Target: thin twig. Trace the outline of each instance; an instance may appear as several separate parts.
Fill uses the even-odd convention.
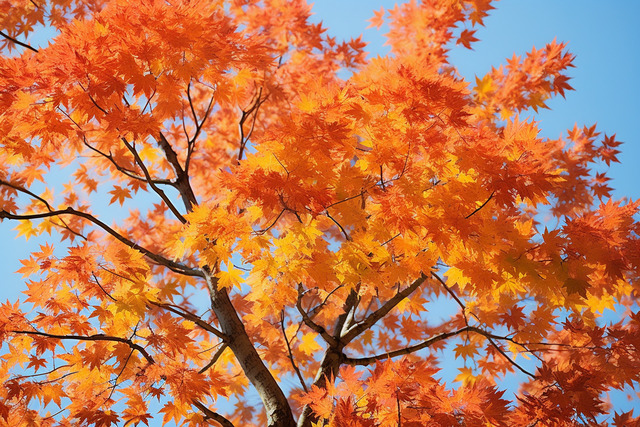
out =
[[[104,294],[108,296],[112,301],[117,302],[117,300],[108,292],[107,292],[101,284],[97,276],[92,271],[92,275],[96,283],[99,287],[104,293]]]
[[[73,364],[66,364],[59,366],[49,371],[27,375],[22,375],[10,378],[6,381],[17,381],[22,379],[33,378],[40,376],[50,375],[51,374],[56,371],[60,369],[67,368],[74,366]]]
[[[326,212],[325,210],[325,215],[335,223],[341,231],[345,237],[346,240],[348,241],[352,241],[352,239],[350,236],[339,222],[332,217],[327,210]]]
[[[107,399],[105,399],[105,402],[111,398],[116,389],[118,385],[118,380],[124,371],[132,355],[133,355],[134,349],[131,349],[131,350],[129,354],[125,360],[121,369],[114,380],[114,385],[110,388],[112,389]]]
[[[329,298],[338,290],[344,286],[345,286],[344,283],[337,286],[337,287],[330,291],[321,303],[313,308],[313,309],[309,310],[308,313],[311,317],[315,316],[328,301]]]
[[[431,274],[446,290],[461,308],[463,317],[467,326],[469,326],[468,319],[466,313],[466,306],[459,298],[444,281],[438,274],[433,271],[432,270]]]
[[[259,107],[266,101],[267,97],[263,99],[261,97],[263,89],[264,88],[260,87],[255,101],[252,105],[248,110],[242,110],[242,114],[241,118],[239,122],[240,140],[240,147],[237,159],[238,163],[242,160],[243,154],[247,143],[253,132],[257,118]],[[245,136],[244,129],[244,124],[246,120],[253,112],[253,117],[251,126],[249,132]]]
[[[337,205],[363,196],[367,191],[368,190],[364,190],[359,193],[353,196],[346,197],[346,198],[333,203],[325,207],[325,209],[328,209],[329,208]]]
[[[204,367],[199,370],[199,373],[202,374],[204,373],[217,362],[224,352],[228,347],[228,345],[225,341],[222,345],[216,352],[212,357],[212,358]]]
[[[184,224],[186,220],[176,207],[167,196],[162,189],[156,186],[153,179],[151,178],[150,173],[134,146],[128,142],[126,138],[120,137],[124,144],[134,157],[135,161],[141,169],[147,181],[151,187],[160,197],[175,216],[179,220]]]
[[[282,215],[286,210],[287,209],[282,209],[275,219],[269,226],[264,229],[259,230],[252,232],[257,235],[261,235],[264,234],[274,226],[278,221]]]
[[[483,336],[489,340],[496,339],[507,340],[512,341],[508,337],[496,335],[475,326],[466,326],[458,330],[439,334],[424,341],[418,344],[400,349],[369,357],[357,358],[344,357],[344,363],[351,365],[369,365],[378,361],[396,357],[413,353],[422,349],[427,348],[436,343],[443,340],[463,333],[472,332]],[[536,376],[527,371],[514,361],[499,348],[497,348],[500,353],[511,362],[514,366],[527,375],[535,379]]]
[[[338,343],[335,338],[328,333],[325,328],[317,324],[308,316],[307,312],[303,309],[302,304],[302,297],[303,293],[301,283],[298,286],[298,296],[296,302],[296,307],[302,317],[304,322],[308,327],[322,336],[325,341],[332,347],[336,347]]]
[[[280,322],[281,328],[288,352],[288,357],[295,372],[304,391],[308,393],[308,390],[303,377],[300,370],[296,364],[293,356],[292,351],[289,340],[286,334],[285,325],[284,326],[285,319],[284,315],[286,315],[282,309],[281,314]]]
[[[535,376],[523,368],[509,356],[504,351],[501,347],[499,347],[490,334],[488,333],[483,334],[494,348],[515,367],[522,372],[535,379]],[[454,299],[461,308],[467,329],[470,327],[466,313],[466,306],[458,297],[435,272],[431,272],[432,276],[441,284]],[[500,337],[500,339],[505,339],[515,343],[526,349],[524,350],[531,351],[524,345],[519,343],[508,337]],[[475,318],[480,321],[476,315],[472,313]]]
[[[172,304],[159,302],[160,301],[149,301],[149,303],[157,307],[165,309],[188,320],[192,321],[201,328],[207,331],[212,333],[225,342],[229,342],[229,337],[205,321],[200,317],[195,314],[188,311],[181,307]]]
[[[486,201],[472,212],[464,218],[467,219],[468,219],[479,211],[484,207],[486,206],[488,202],[492,199],[495,193],[495,190],[494,190]]]
[[[0,35],[14,43],[20,46],[30,50],[36,53],[39,51],[35,48],[26,43],[20,41],[10,36],[2,31],[0,31]]]

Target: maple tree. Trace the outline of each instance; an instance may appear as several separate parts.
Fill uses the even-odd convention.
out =
[[[373,13],[372,26],[388,25],[389,55],[367,59],[363,40],[337,41],[309,19],[312,7],[302,0],[54,1],[0,0],[0,218],[4,223],[16,221],[19,236],[51,236],[21,264],[28,287],[24,301],[1,304],[0,421],[3,425],[263,425],[275,426],[576,425],[608,421],[618,426],[638,422],[631,412],[619,413],[606,400],[607,391],[637,386],[640,379],[640,318],[637,301],[640,266],[640,224],[634,220],[640,201],[613,201],[606,173],[594,172],[594,164],[617,162],[619,141],[588,126],[572,128],[563,139],[541,138],[536,121],[526,117],[568,89],[573,57],[558,41],[509,60],[469,85],[448,61],[448,51],[455,43],[472,48],[476,30],[493,7],[491,0],[416,0]],[[40,50],[27,42],[37,26],[55,29],[56,37]],[[500,381],[515,372],[522,380],[517,397],[508,401]],[[437,372],[454,357],[460,362],[456,383],[447,385]],[[604,311],[616,313],[614,322],[602,322]]]

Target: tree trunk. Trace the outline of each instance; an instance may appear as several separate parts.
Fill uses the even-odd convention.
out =
[[[320,388],[326,388],[326,381],[327,377],[336,377],[339,371],[341,364],[341,350],[337,351],[334,349],[329,348],[325,354],[313,384]],[[318,420],[312,413],[309,405],[305,405],[301,414],[298,420],[297,427],[311,427],[313,422],[317,422]]]
[[[289,403],[275,379],[258,354],[245,329],[243,324],[230,300],[226,289],[218,289],[217,278],[207,275],[207,280],[211,297],[211,307],[217,318],[222,332],[228,336],[228,344],[247,377],[257,391],[265,407],[269,427],[292,427],[296,426]]]

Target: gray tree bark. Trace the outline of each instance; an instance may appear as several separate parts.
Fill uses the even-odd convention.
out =
[[[275,379],[258,354],[245,329],[243,324],[230,300],[226,288],[218,289],[218,279],[208,273],[206,278],[211,298],[211,307],[219,322],[221,331],[228,337],[228,345],[234,354],[245,374],[257,391],[265,408],[269,427],[296,427],[291,408],[286,397]]]

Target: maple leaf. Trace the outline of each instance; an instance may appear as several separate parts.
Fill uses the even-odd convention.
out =
[[[18,233],[16,237],[24,236],[26,240],[34,236],[37,236],[38,234],[37,230],[30,221],[22,221],[14,228]]]
[[[301,401],[305,404],[309,405],[317,416],[321,418],[329,418],[334,408],[333,397],[324,389],[313,385],[309,391]]]
[[[478,353],[478,350],[476,345],[472,344],[457,344],[454,350],[456,357],[458,357],[462,356],[464,359],[471,358],[476,354]]]
[[[475,30],[470,30],[466,29],[461,32],[461,33],[456,43],[460,44],[467,48],[468,49],[472,49],[470,44],[478,41],[480,40],[475,37],[474,38]]]
[[[370,25],[366,28],[377,28],[379,29],[384,23],[384,17],[386,13],[386,11],[384,7],[383,6],[380,10],[376,11],[374,11],[374,15],[373,17],[369,19]]]
[[[128,188],[124,188],[116,185],[113,190],[110,191],[109,194],[112,194],[112,198],[110,199],[109,203],[113,203],[116,201],[122,206],[125,200],[131,197],[131,193],[129,189]]]
[[[474,374],[472,369],[467,367],[462,367],[464,368],[457,368],[460,372],[456,377],[454,381],[458,381],[462,383],[464,385],[471,385],[475,383],[477,379],[477,378]]]
[[[587,296],[587,291],[590,286],[586,280],[575,278],[570,277],[565,280],[563,285],[566,289],[569,294],[575,293],[579,295],[584,298],[588,297]]]
[[[479,99],[483,99],[489,96],[494,89],[493,82],[491,76],[487,74],[481,79],[476,76],[476,86],[474,90],[478,95]]]
[[[525,316],[523,313],[524,307],[514,306],[509,309],[509,312],[504,314],[500,316],[505,325],[512,329],[518,329],[518,326],[523,323]]]
[[[27,369],[33,367],[35,372],[37,372],[39,368],[44,367],[46,367],[47,362],[46,359],[40,358],[31,355],[29,364],[27,365]]]
[[[321,346],[317,343],[315,335],[316,334],[310,333],[303,335],[301,339],[299,346],[300,351],[308,355],[314,354],[316,351],[321,349]]]
[[[227,270],[222,270],[217,273],[217,277],[219,278],[219,287],[225,287],[232,288],[236,286],[239,288],[243,280],[242,277],[242,271],[238,269],[232,264],[227,264]]]
[[[613,419],[614,426],[618,427],[629,426],[640,421],[638,418],[633,418],[633,410],[619,414],[616,412]]]

